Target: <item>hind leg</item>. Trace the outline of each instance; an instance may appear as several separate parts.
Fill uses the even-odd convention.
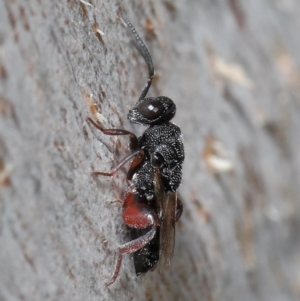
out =
[[[137,202],[136,194],[132,193],[128,193],[125,198],[122,217],[126,225],[133,228],[142,229],[150,228],[149,232],[142,236],[136,239],[122,245],[118,249],[118,257],[115,266],[114,271],[110,279],[106,284],[108,286],[114,283],[119,273],[122,261],[124,255],[133,253],[139,250],[149,243],[155,236],[158,224],[158,218],[154,210],[144,203]]]

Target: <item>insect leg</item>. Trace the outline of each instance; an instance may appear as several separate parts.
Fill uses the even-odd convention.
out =
[[[130,154],[121,160],[111,171],[107,172],[97,172],[99,171],[93,172],[93,176],[112,176],[121,168],[130,160],[135,157],[139,156],[144,156],[144,151],[142,150],[138,150]]]
[[[126,225],[130,227],[141,229],[145,229],[149,227],[153,227],[146,234],[136,239],[124,244],[118,248],[118,256],[114,270],[110,280],[105,284],[108,286],[112,284],[116,279],[119,273],[122,261],[124,255],[133,253],[141,249],[151,241],[154,237],[156,233],[158,222],[158,218],[154,210],[146,204],[136,202],[136,195],[133,193],[129,193],[126,197],[124,203],[124,209],[122,215]]]
[[[129,131],[121,129],[105,129],[103,128],[89,117],[87,119],[88,123],[89,122],[99,130],[103,132],[106,135],[129,135],[130,137],[130,149],[132,150],[136,150],[138,147],[138,139],[135,134]]]
[[[123,255],[133,253],[142,248],[151,241],[154,237],[156,232],[156,228],[153,228],[143,236],[139,238],[125,244],[118,248],[118,256],[114,271],[112,275],[110,281],[106,282],[106,286],[108,286],[115,282],[116,279],[119,273],[123,257]]]
[[[137,155],[131,163],[130,167],[127,173],[127,180],[130,181],[135,173],[137,168],[143,163],[145,157],[145,153],[143,152],[142,152],[138,155]]]
[[[121,12],[122,19],[123,19],[127,26],[130,30],[134,38],[135,45],[138,50],[144,59],[148,67],[148,71],[149,73],[147,82],[143,88],[142,92],[139,98],[139,102],[143,100],[147,94],[150,87],[152,83],[152,81],[154,74],[154,68],[151,56],[147,47],[141,38],[132,24],[129,20],[127,16],[124,12]]]

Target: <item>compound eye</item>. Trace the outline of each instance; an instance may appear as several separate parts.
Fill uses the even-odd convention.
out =
[[[164,110],[164,106],[163,105],[159,100],[155,99],[147,99],[137,107],[137,111],[143,116],[148,119],[152,120],[157,118],[162,114]]]
[[[164,160],[162,156],[158,153],[154,153],[154,154],[151,159],[151,163],[153,167],[158,167],[162,166],[162,165],[164,162]]]

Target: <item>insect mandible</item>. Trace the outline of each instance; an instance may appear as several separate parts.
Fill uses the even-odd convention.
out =
[[[99,123],[87,118],[89,122],[106,135],[129,135],[131,153],[122,160],[109,172],[93,172],[93,176],[112,176],[129,161],[131,162],[127,175],[129,185],[124,196],[122,215],[125,225],[129,227],[132,240],[118,247],[118,256],[112,276],[106,285],[114,283],[119,273],[123,257],[127,254],[133,254],[136,274],[139,275],[155,268],[158,262],[165,266],[169,266],[173,254],[175,233],[175,224],[179,219],[182,213],[182,204],[177,195],[176,191],[181,182],[182,174],[182,166],[184,159],[184,147],[180,128],[169,121],[175,116],[176,106],[170,98],[164,96],[154,97],[146,97],[154,75],[154,68],[151,56],[146,46],[129,20],[126,14],[121,11],[121,16],[133,35],[135,44],[147,64],[149,73],[147,82],[143,88],[138,101],[133,108],[129,110],[128,117],[129,121],[133,123],[148,126],[147,130],[139,137],[129,131],[122,129],[104,129]]]

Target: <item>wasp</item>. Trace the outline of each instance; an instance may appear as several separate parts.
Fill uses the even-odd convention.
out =
[[[132,132],[122,129],[105,129],[99,123],[87,118],[90,123],[106,135],[128,135],[131,153],[122,160],[109,172],[94,171],[93,176],[112,176],[130,160],[130,165],[127,175],[128,187],[124,195],[122,217],[125,224],[130,230],[132,240],[120,246],[117,251],[118,255],[114,270],[110,279],[106,284],[108,286],[114,283],[119,273],[123,257],[127,254],[133,254],[134,264],[137,276],[156,268],[158,262],[164,266],[169,266],[173,254],[175,234],[175,224],[179,219],[183,210],[182,204],[176,193],[182,178],[182,166],[184,159],[184,149],[181,129],[170,121],[176,114],[176,104],[169,98],[164,96],[154,97],[146,97],[154,76],[154,68],[151,56],[148,49],[125,13],[121,11],[121,16],[134,38],[135,45],[148,66],[148,79],[135,106],[129,110],[128,119],[132,123],[148,126],[142,136],[138,137]]]

